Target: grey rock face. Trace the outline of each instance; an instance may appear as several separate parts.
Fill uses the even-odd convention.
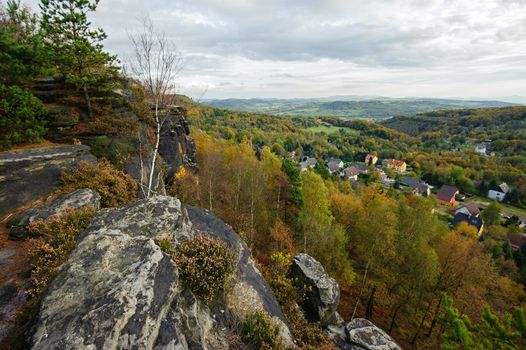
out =
[[[271,315],[282,322],[283,334],[288,334],[290,343],[290,333],[275,299],[268,286],[249,258],[245,245],[231,229],[214,216],[203,210],[184,206],[175,198],[158,196],[120,208],[100,210],[86,231],[81,235],[77,246],[55,280],[51,284],[43,301],[32,344],[32,349],[217,349],[216,344],[228,344],[224,330],[232,324],[232,316],[224,302],[214,305],[205,305],[179,282],[177,268],[169,256],[162,252],[154,240],[163,237],[170,237],[176,245],[198,233],[211,235],[224,241],[238,252],[240,259],[235,283],[244,282],[257,291],[255,303],[260,303]]]
[[[77,167],[81,161],[92,162],[96,162],[96,158],[89,153],[89,147],[81,145],[64,145],[66,146],[47,147],[0,153],[0,217],[16,209],[26,203],[37,199],[44,195],[49,194],[56,190],[60,187],[60,173],[65,170]]]
[[[385,332],[366,319],[357,318],[345,323],[336,311],[340,296],[339,287],[335,280],[327,275],[320,263],[307,254],[300,254],[294,257],[289,275],[295,279],[295,286],[300,290],[306,293],[305,301],[302,306],[307,318],[312,322],[319,322],[338,349],[345,350],[401,350],[400,346]]]
[[[96,191],[89,189],[80,189],[57,198],[47,205],[39,206],[34,206],[12,218],[8,223],[8,226],[11,227],[9,234],[9,238],[13,240],[18,240],[27,238],[31,236],[31,232],[29,230],[29,225],[38,220],[46,220],[52,216],[60,214],[69,209],[77,209],[90,206],[100,210],[100,203],[101,197]]]
[[[350,344],[368,350],[401,350],[401,348],[389,335],[369,321],[361,318],[356,318],[345,324],[345,330]]]
[[[138,194],[139,198],[146,198],[146,193],[145,192],[148,185],[149,178],[152,162],[153,150],[154,146],[151,142],[147,125],[141,124],[137,133],[137,138],[139,142],[136,146],[131,156],[124,166],[124,170],[139,183]],[[162,164],[159,157],[154,163],[153,190],[156,195],[166,195],[164,179],[162,172]]]
[[[163,160],[163,164],[167,171],[167,183],[171,182],[178,169],[182,166],[192,169],[196,169],[196,153],[195,144],[190,135],[189,127],[185,118],[185,112],[180,108],[172,108],[170,113],[166,118],[162,126],[160,136],[159,153]]]
[[[310,256],[302,253],[294,257],[290,272],[291,277],[295,279],[294,283],[296,287],[302,290],[306,293],[304,302],[302,306],[306,314],[307,319],[312,322],[320,322],[321,326],[325,327],[331,324],[339,324],[342,320],[336,311],[340,300],[340,291],[337,282],[326,273],[323,267],[320,263]]]

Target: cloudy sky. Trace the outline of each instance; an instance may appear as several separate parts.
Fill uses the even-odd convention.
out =
[[[109,36],[106,45],[109,50],[124,58],[131,56],[128,34],[138,30],[141,17],[149,15],[158,29],[165,31],[176,44],[184,59],[184,68],[179,77],[179,91],[196,98],[299,97],[319,97],[339,95],[376,95],[396,97],[416,96],[429,97],[478,97],[491,98],[514,95],[526,95],[526,0],[147,0],[101,0],[98,10],[91,18],[94,24],[103,28]],[[28,4],[35,6],[38,0],[29,0]]]

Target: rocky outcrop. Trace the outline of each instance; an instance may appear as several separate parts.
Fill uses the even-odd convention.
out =
[[[232,308],[222,299],[208,305],[199,300],[181,284],[176,265],[168,255],[162,252],[156,242],[157,238],[170,238],[175,246],[198,233],[211,235],[222,240],[237,252],[239,259],[233,283],[254,292],[256,297],[248,302],[266,310],[280,324],[284,339],[292,344],[289,330],[270,288],[250,259],[246,245],[227,225],[205,210],[182,206],[178,199],[160,196],[128,205],[121,208],[100,210],[86,231],[81,235],[77,246],[55,280],[51,284],[43,300],[32,344],[34,349],[218,349],[217,344],[228,344],[227,332],[233,321]]]
[[[93,154],[99,158],[103,157],[122,168],[143,185],[139,187],[139,196],[144,197],[143,188],[148,185],[148,179],[152,162],[153,138],[152,122],[143,110],[132,107],[140,100],[132,87],[135,83],[125,80],[121,81],[124,88],[92,95],[92,104],[105,112],[89,119],[84,96],[61,77],[43,77],[35,80],[31,85],[32,92],[44,102],[48,110],[46,138],[54,142],[71,143],[78,141],[91,147]],[[172,106],[167,113],[163,111],[163,120],[158,157],[155,162],[154,188],[156,194],[165,194],[165,183],[170,183],[174,175],[181,166],[196,170],[196,149],[185,117],[186,113],[184,108]]]
[[[91,162],[95,162],[96,158],[90,154],[89,147],[81,145],[62,145],[64,146],[46,147],[0,153],[0,217],[11,212],[24,204],[35,200],[56,190],[60,187],[60,172],[77,167],[81,161]]]
[[[167,172],[167,183],[171,182],[178,169],[182,166],[195,170],[197,168],[196,161],[196,153],[195,144],[190,135],[189,127],[185,118],[185,110],[179,107],[172,107],[169,113],[166,117],[161,129],[160,135],[159,152],[163,160],[163,164]]]
[[[311,322],[319,322],[323,328],[331,324],[337,324],[343,321],[336,311],[340,300],[340,290],[338,285],[335,280],[328,275],[321,264],[309,255],[305,254],[300,254],[294,257],[291,268],[290,274],[294,281],[294,284],[305,296],[302,306],[305,312],[307,319]]]
[[[354,345],[357,349],[376,350],[401,350],[400,346],[386,333],[371,322],[365,319],[357,318],[352,320],[345,325],[345,331],[350,344]]]
[[[151,169],[153,152],[153,145],[149,135],[149,128],[145,125],[141,125],[137,133],[137,138],[138,142],[132,152],[128,160],[124,165],[124,171],[133,177],[139,183],[138,190],[138,194],[139,198],[145,198]],[[166,195],[165,183],[165,179],[163,175],[161,159],[158,157],[154,163],[153,188],[154,193],[158,195]]]
[[[343,350],[401,350],[400,346],[385,332],[366,319],[356,318],[346,323],[336,311],[339,303],[339,287],[335,280],[327,275],[320,263],[307,254],[298,254],[293,260],[290,271],[290,275],[294,280],[294,284],[299,291],[305,294],[305,300],[302,306],[307,318],[312,322],[319,322],[331,338],[336,347]]]
[[[44,221],[55,215],[59,215],[65,211],[71,209],[77,209],[87,207],[92,207],[96,209],[100,209],[100,203],[101,197],[96,191],[89,189],[80,189],[61,196],[46,205],[36,206],[32,207],[17,215],[8,221],[8,227],[10,227],[9,238],[13,240],[18,240],[30,237],[33,233],[29,230],[29,226],[34,222],[40,220]]]

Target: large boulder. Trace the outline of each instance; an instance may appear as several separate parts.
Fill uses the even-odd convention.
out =
[[[401,350],[401,347],[385,332],[368,320],[361,318],[355,318],[349,322],[342,324],[329,326],[327,332],[338,349],[345,350]]]
[[[366,319],[360,318],[356,318],[345,324],[345,330],[349,344],[353,345],[356,349],[375,350],[401,350],[401,347],[385,332]]]
[[[28,202],[34,201],[45,195],[49,194],[60,188],[61,184],[60,177],[61,172],[77,167],[81,161],[96,163],[96,158],[90,154],[89,147],[82,145],[63,145],[59,146],[35,148],[0,153],[0,217],[13,211]]]
[[[289,330],[275,298],[266,282],[250,259],[246,245],[227,225],[205,210],[182,206],[176,198],[159,196],[118,208],[101,210],[84,233],[79,237],[79,243],[50,286],[43,300],[32,342],[32,349],[217,349],[219,344],[228,344],[228,330],[234,322],[229,306],[221,300],[206,305],[180,283],[177,267],[170,257],[162,252],[156,241],[160,238],[170,238],[175,246],[199,233],[210,235],[222,240],[237,252],[239,259],[233,283],[241,285],[255,293],[255,299],[247,301],[266,310],[280,325],[284,339],[292,344]]]
[[[318,322],[330,337],[337,349],[346,350],[400,350],[399,345],[385,332],[366,319],[357,318],[345,323],[336,310],[339,303],[340,292],[337,282],[326,273],[320,263],[309,255],[303,253],[294,257],[289,274],[293,278],[293,282],[296,287],[305,297],[302,307],[308,320],[312,322]]]
[[[8,221],[8,227],[10,227],[9,238],[13,240],[20,240],[32,236],[32,232],[28,229],[32,223],[40,220],[44,221],[55,215],[60,215],[66,211],[72,209],[78,209],[88,207],[92,207],[96,209],[100,209],[100,203],[101,197],[96,191],[89,189],[80,189],[61,196],[46,205],[36,206],[30,208],[17,215]]]
[[[340,291],[338,283],[326,273],[323,267],[317,260],[306,254],[302,253],[294,257],[289,275],[293,278],[294,284],[305,296],[302,306],[305,312],[307,319],[311,322],[319,322],[322,327],[327,327],[328,325],[341,323],[343,321],[336,311],[340,300]]]

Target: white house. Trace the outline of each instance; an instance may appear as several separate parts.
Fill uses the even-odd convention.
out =
[[[479,154],[479,155],[486,156],[487,154],[487,149],[485,144],[480,144],[475,147],[475,152]]]
[[[344,168],[344,173],[347,178],[352,181],[356,181],[358,180],[358,176],[361,172],[357,168],[353,167],[349,167],[345,169]]]
[[[500,185],[493,188],[488,191],[488,198],[495,200],[501,201],[504,200],[505,196],[510,192],[509,186],[505,183],[500,184]]]
[[[306,171],[310,168],[314,168],[317,163],[317,161],[315,158],[307,157],[300,163],[301,171]]]
[[[340,173],[344,166],[344,164],[342,160],[333,158],[330,158],[326,160],[326,165],[328,169],[331,174],[338,173]]]

